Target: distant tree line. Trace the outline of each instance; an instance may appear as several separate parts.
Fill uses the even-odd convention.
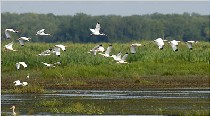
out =
[[[23,13],[25,14],[6,13],[1,13],[1,36],[2,40],[5,39],[4,29],[8,28],[12,28],[20,31],[16,37],[24,36],[32,38],[32,41],[37,42],[39,41],[44,42],[64,42],[68,41],[75,42],[83,42],[81,43],[90,42],[125,42],[134,41],[149,40],[153,40],[160,37],[171,40],[174,39],[184,41],[189,40],[210,41],[210,33],[209,29],[210,25],[209,15],[200,15],[196,13],[188,14],[190,13],[176,14],[163,14],[157,13],[145,15],[120,16],[116,15],[107,15],[93,16],[82,13],[78,13],[72,16],[70,15],[65,16],[55,15],[51,13],[49,14]],[[109,36],[90,36],[91,32],[90,32],[89,28],[95,28],[96,22],[100,22],[101,28],[100,33],[101,31]],[[43,37],[35,35],[38,30],[42,29],[43,27],[46,33],[52,34],[52,36],[45,36]]]

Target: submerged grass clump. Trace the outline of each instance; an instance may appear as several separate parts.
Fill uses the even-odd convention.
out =
[[[19,87],[15,87],[14,91],[12,92],[15,93],[44,93],[45,91],[43,87],[38,86],[34,86],[28,85],[30,86],[26,86],[22,87],[23,86]]]
[[[103,114],[104,112],[104,108],[102,108],[93,103],[84,103],[78,102],[74,103],[70,102],[70,103],[68,102],[56,99],[49,100],[45,99],[45,100],[40,101],[36,103],[37,108],[38,107],[47,108],[47,112],[48,111],[52,113],[63,114]]]

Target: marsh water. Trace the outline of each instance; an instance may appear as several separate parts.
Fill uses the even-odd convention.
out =
[[[167,113],[171,114],[188,111],[206,111],[210,109],[209,102],[209,98],[210,92],[209,88],[202,88],[204,89],[198,88],[184,88],[180,89],[144,89],[132,91],[130,90],[48,90],[50,94],[1,94],[1,114],[11,114],[11,109],[9,108],[13,105],[17,106],[15,110],[20,115],[26,115],[30,114],[35,115],[67,115],[72,113],[59,112],[60,113],[49,110],[49,106],[39,105],[40,101],[56,100],[61,101],[63,105],[58,105],[57,107],[61,107],[67,104],[79,104],[77,103],[86,104],[94,104],[94,107],[103,107],[103,114],[162,114]],[[74,114],[83,114],[82,112],[78,113],[72,112]],[[56,107],[56,106],[51,107]]]

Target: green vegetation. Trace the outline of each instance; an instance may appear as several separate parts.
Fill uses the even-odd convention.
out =
[[[209,52],[210,46],[208,42],[201,42],[194,44],[194,50],[189,50],[185,43],[181,43],[177,52],[172,51],[170,45],[166,43],[164,50],[159,50],[155,44],[155,43],[148,41],[141,41],[140,43],[147,45],[143,46],[137,48],[137,54],[129,54],[127,60],[130,64],[118,64],[111,58],[105,58],[99,55],[94,56],[87,53],[89,50],[97,44],[61,43],[67,46],[67,51],[61,51],[61,57],[58,57],[53,54],[49,56],[37,56],[39,53],[52,47],[57,43],[35,43],[27,42],[25,46],[23,47],[16,43],[12,46],[19,51],[16,52],[4,51],[3,46],[8,43],[4,40],[2,43],[2,57],[1,71],[2,89],[13,89],[14,87],[13,81],[17,80],[26,81],[30,84],[28,88],[16,88],[15,93],[19,91],[19,93],[27,92],[31,93],[35,92],[42,93],[44,89],[52,88],[56,89],[73,88],[87,89],[96,88],[107,89],[126,88],[135,89],[141,87],[158,87],[162,88],[173,87],[209,87]],[[129,47],[131,43],[112,43],[113,49],[110,54],[117,54],[120,50],[124,54],[129,51]],[[24,61],[29,65],[26,69],[21,68],[20,70],[16,70],[15,63],[20,61]],[[62,64],[53,68],[47,68],[40,62],[54,63],[61,60]],[[111,43],[102,43],[105,48]],[[27,79],[26,77],[29,72],[31,78]]]
[[[153,40],[160,37],[164,37],[170,40],[174,39],[183,41],[188,40],[192,40],[209,41],[210,37],[209,26],[209,15],[205,16],[194,13],[190,14],[189,13],[177,14],[162,14],[156,13],[149,15],[118,16],[114,15],[91,16],[83,13],[79,13],[73,16],[57,16],[53,14],[44,14],[28,13],[24,14],[6,13],[1,13],[1,38],[5,39],[4,30],[7,28],[13,28],[21,31],[18,35],[13,34],[13,39],[17,39],[17,37],[24,36],[31,37],[33,42],[66,42],[66,41],[87,43],[88,42],[125,42],[145,40]],[[108,37],[103,37],[89,36],[90,32],[89,28],[94,28],[97,22],[101,22],[101,32],[102,32],[108,35]],[[35,36],[36,32],[42,28],[46,28],[46,33],[50,33],[54,36],[44,37]]]
[[[46,111],[44,112],[47,112],[55,114],[101,114],[114,115],[118,114],[125,115],[130,114],[130,115],[134,114],[149,115],[153,114],[154,115],[185,115],[183,116],[190,115],[208,115],[209,113],[208,109],[205,109],[209,106],[208,101],[208,99],[196,99],[196,103],[194,99],[188,99],[190,98],[184,99],[125,99],[111,100],[113,99],[107,100],[100,100],[94,99],[96,100],[75,99],[67,100],[58,98],[56,99],[52,98],[54,99],[44,99],[35,103],[35,107],[40,107]]]

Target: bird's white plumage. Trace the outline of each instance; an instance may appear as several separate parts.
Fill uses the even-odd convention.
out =
[[[12,115],[15,116],[16,116],[16,112],[13,110],[15,110],[15,106],[13,106],[9,109],[12,109]]]
[[[64,51],[66,51],[66,46],[59,44],[60,45],[55,45],[55,47],[59,47],[60,48]]]
[[[61,52],[60,51],[60,47],[55,47],[53,50],[54,53],[58,56],[60,56]]]
[[[15,83],[15,86],[18,86],[23,84],[19,81],[21,80],[17,80],[12,83]]]
[[[17,33],[19,32],[13,29],[5,29],[5,32],[6,38],[11,38],[10,32]]]
[[[197,41],[187,41],[186,43],[189,49],[192,50],[193,46],[191,46],[195,43],[197,43]]]
[[[46,62],[40,62],[43,63],[45,66],[50,67],[55,67],[54,64],[44,63]]]
[[[133,43],[135,44],[131,44],[130,47],[130,51],[133,55],[134,53],[135,55],[136,51],[137,46],[142,46],[142,45],[138,43]]]
[[[100,24],[99,21],[96,25],[95,29],[91,29],[89,30],[93,33],[90,35],[104,35],[106,34],[102,33],[99,32],[101,27],[100,28]]]
[[[121,59],[121,57],[122,53],[120,52],[116,55],[112,55],[111,57],[116,61],[120,61]]]
[[[101,55],[105,57],[111,57],[110,54],[112,47],[112,45],[109,45],[106,50],[104,54],[102,53],[98,53]]]
[[[47,34],[43,31],[45,31],[45,29],[40,29],[42,30],[37,31],[36,35],[49,35],[51,34]]]
[[[17,65],[16,66],[17,70],[19,70],[21,65],[25,68],[27,67],[27,64],[24,62],[19,62],[15,64]]]
[[[127,62],[126,61],[127,56],[128,58],[128,53],[127,53],[116,63],[123,63],[121,64],[125,63],[129,63]]]
[[[98,45],[96,46],[89,51],[88,53],[95,55],[98,53],[96,52],[104,52],[105,49],[104,48],[102,45]]]
[[[27,86],[29,84],[26,82],[22,82],[21,84],[20,80],[17,80],[12,83],[15,83],[15,86]]]
[[[7,50],[16,51],[18,51],[13,49],[13,44],[15,43],[12,42],[4,46],[6,49]]]
[[[178,44],[180,41],[173,40],[169,42],[173,50],[174,51],[178,51]]]
[[[41,53],[37,55],[41,56],[46,56],[51,55],[52,51],[52,49],[49,49],[44,51]]]
[[[163,38],[156,38],[158,39],[154,40],[158,46],[159,49],[163,49],[164,45],[164,41],[168,41],[166,40],[161,39]]]
[[[24,46],[24,41],[28,41],[32,38],[25,37],[21,37],[16,40],[19,40],[20,45],[23,46]]]

